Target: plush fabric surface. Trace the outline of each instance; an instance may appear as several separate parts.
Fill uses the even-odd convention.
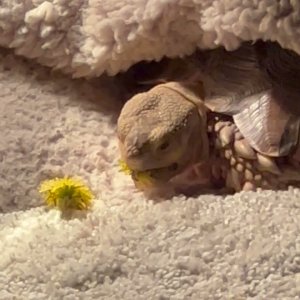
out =
[[[119,171],[115,121],[121,105],[119,99],[123,91],[112,78],[92,81],[76,80],[53,74],[48,70],[23,61],[8,53],[1,53],[0,72],[0,95],[1,99],[0,124],[0,168],[1,172],[0,201],[1,212],[0,219],[0,299],[124,299],[289,299],[300,299],[300,191],[292,189],[285,192],[274,192],[242,193],[224,198],[216,196],[202,196],[195,198],[178,197],[156,204],[145,199],[143,195],[136,191],[130,179]],[[96,197],[93,209],[86,215],[79,215],[69,219],[62,219],[57,211],[47,211],[37,192],[37,187],[41,180],[69,173],[83,178],[92,189]]]
[[[112,74],[125,70],[133,64],[142,60],[159,60],[165,55],[171,57],[182,55],[191,54],[197,46],[201,48],[213,48],[223,44],[228,50],[232,50],[239,46],[242,41],[262,39],[266,40],[277,41],[285,48],[290,48],[300,54],[300,2],[296,0],[281,0],[277,1],[267,0],[132,0],[47,0],[2,0],[0,10],[0,45],[13,48],[19,54],[31,58],[35,58],[42,63],[71,73],[75,76],[93,76],[98,75],[105,71]]]
[[[57,74],[35,64],[13,56],[12,52],[2,51],[0,55],[0,137],[0,251],[0,299],[123,299],[196,299],[300,299],[300,191],[292,188],[284,192],[267,191],[254,193],[242,193],[226,197],[207,195],[191,198],[180,196],[155,204],[135,190],[130,178],[119,172],[117,143],[115,127],[125,90],[116,78],[104,78],[87,81]],[[235,49],[244,40],[268,39],[277,41],[283,46],[300,53],[299,35],[300,5],[298,1],[190,0],[125,0],[121,1],[89,0],[3,0],[0,5],[0,45],[28,58],[70,74],[75,77],[96,76],[104,72],[113,75],[142,60],[158,60],[165,55],[171,57],[192,53],[196,47],[211,48],[223,45],[229,50]],[[70,174],[80,177],[91,187],[96,197],[91,212],[63,219],[57,211],[48,211],[37,192],[38,185],[43,179]]]

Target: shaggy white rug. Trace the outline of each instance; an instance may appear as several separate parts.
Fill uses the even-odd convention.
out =
[[[76,77],[97,76],[105,72],[114,75],[119,72],[126,70],[134,64],[143,60],[160,60],[163,56],[174,57],[192,54],[197,48],[205,49],[223,46],[228,50],[233,50],[237,48],[245,41],[267,40],[276,41],[284,48],[291,49],[300,55],[300,2],[295,0],[139,0],[2,0],[0,4],[0,46],[14,49],[17,54],[34,59],[45,65],[59,69]]]
[[[90,81],[72,80],[61,75],[50,74],[49,70],[29,63],[6,52],[0,52],[0,95],[1,99],[0,124],[0,181],[0,252],[0,299],[71,299],[120,299],[124,300],[153,299],[300,299],[300,191],[294,189],[284,192],[241,193],[224,198],[217,196],[202,196],[195,198],[178,197],[156,204],[145,199],[142,194],[136,192],[130,179],[118,171],[118,152],[115,131],[115,123],[121,104],[122,92],[120,85],[116,86],[114,78]],[[37,187],[42,179],[65,174],[80,176],[93,190],[96,196],[93,209],[85,216],[79,215],[69,220],[62,219],[57,211],[47,211],[37,192]]]
[[[3,51],[0,55],[0,210],[0,300],[21,299],[147,300],[212,299],[300,299],[300,191],[294,189],[284,192],[241,193],[224,198],[217,196],[202,196],[195,198],[178,197],[155,204],[136,191],[128,177],[118,171],[118,154],[115,125],[124,91],[114,78],[95,79],[91,81],[73,80],[14,57],[11,53]],[[115,74],[142,60],[160,60],[163,56],[174,57],[190,54],[198,47],[208,49],[222,45],[228,50],[236,49],[243,41],[260,39],[278,41],[281,46],[300,53],[300,1],[240,0],[49,0],[2,0],[0,4],[0,45],[21,55],[78,77],[97,76],[103,73]],[[57,211],[47,211],[37,192],[38,185],[44,179],[68,174],[82,177],[97,195],[93,209],[85,216],[80,214],[69,220],[62,219]]]

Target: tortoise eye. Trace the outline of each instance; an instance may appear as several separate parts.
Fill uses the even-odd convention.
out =
[[[169,142],[165,142],[161,144],[159,148],[159,149],[163,151],[164,150],[166,150],[169,146],[170,145]]]
[[[168,170],[171,171],[176,171],[178,169],[179,165],[176,163],[174,163],[168,167]]]

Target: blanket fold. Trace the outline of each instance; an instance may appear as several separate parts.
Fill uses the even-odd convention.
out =
[[[300,1],[240,0],[126,0],[116,1],[94,0],[77,0],[73,1],[61,0],[3,0],[0,9],[0,45],[4,47],[13,48],[17,54],[38,60],[42,64],[58,69],[75,77],[93,77],[106,73],[113,75],[126,70],[135,63],[145,60],[158,61],[164,56],[172,58],[191,54],[196,49],[211,49],[216,47],[223,46],[228,50],[234,50],[244,41],[268,40],[277,42],[283,47],[300,53]]]

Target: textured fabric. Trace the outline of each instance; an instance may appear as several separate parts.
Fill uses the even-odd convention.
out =
[[[190,54],[198,47],[207,49],[223,45],[227,50],[232,50],[238,47],[242,41],[261,39],[265,40],[278,41],[284,48],[288,48],[300,53],[300,2],[296,0],[174,0],[53,0],[46,1],[37,0],[2,0],[0,10],[0,45],[7,47],[14,48],[17,53],[31,58],[35,58],[43,64],[69,72],[76,76],[95,76],[107,72],[112,75],[120,71],[125,70],[135,63],[144,60],[158,60],[165,56],[172,57]]]
[[[122,90],[115,87],[115,79],[105,79],[93,81],[76,80],[52,74],[47,70],[2,53],[0,57],[0,97],[1,101],[0,120],[0,207],[2,212],[0,216],[0,299],[71,299],[131,300],[180,299],[300,299],[300,190],[291,189],[285,192],[274,192],[242,193],[224,198],[211,195],[192,198],[179,197],[155,204],[136,191],[129,177],[119,171],[115,121],[121,105],[119,100]],[[96,197],[92,210],[86,215],[77,215],[69,220],[63,219],[55,210],[47,211],[37,192],[37,187],[41,180],[66,174],[75,175],[84,180],[92,189]]]
[[[119,172],[115,121],[122,105],[120,99],[125,92],[115,78],[87,81],[54,74],[49,70],[15,57],[10,52],[2,51],[0,55],[0,252],[0,299],[71,299],[131,300],[158,299],[184,300],[189,299],[300,299],[300,190],[293,189],[283,192],[240,193],[226,198],[210,195],[187,198],[179,196],[160,203],[153,203],[137,192],[128,176]],[[73,0],[2,0],[0,6],[0,45],[6,48],[13,48],[16,53],[78,77],[99,75],[104,72],[113,75],[142,60],[158,60],[165,55],[171,57],[189,54],[197,47],[212,48],[223,45],[228,49],[235,49],[244,40],[268,39],[277,41],[284,47],[300,53],[299,34],[299,1],[191,0]],[[69,219],[62,219],[57,211],[48,211],[37,192],[37,187],[42,180],[63,175],[79,176],[91,187],[96,198],[92,210],[85,215],[79,214]]]

